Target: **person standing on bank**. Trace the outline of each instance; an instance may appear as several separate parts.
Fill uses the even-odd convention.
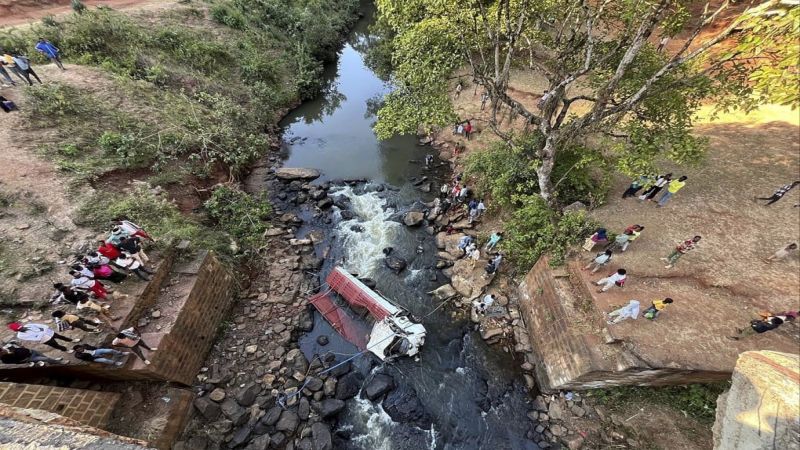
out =
[[[32,86],[33,84],[30,78],[31,74],[41,85],[43,83],[38,76],[32,68],[29,60],[26,56],[20,55],[13,56],[13,60],[18,70],[30,85]]]
[[[697,235],[692,238],[681,243],[677,245],[670,255],[666,258],[660,258],[669,264],[664,267],[668,269],[673,267],[681,257],[690,251],[697,247],[697,243],[701,240],[701,236]]]
[[[645,200],[650,201],[671,181],[672,173],[669,173],[658,177],[653,185],[640,196],[639,199],[641,201]]]
[[[663,193],[661,198],[659,199],[657,207],[662,207],[670,200],[672,196],[685,186],[685,180],[689,177],[682,176],[677,180],[672,180],[667,186],[667,191]]]
[[[128,348],[142,360],[146,365],[150,365],[151,363],[149,359],[145,358],[140,347],[152,352],[157,350],[157,348],[152,348],[145,343],[133,327],[130,327],[120,332],[112,342],[112,346]]]
[[[63,65],[60,59],[59,53],[59,49],[50,42],[44,38],[40,38],[34,48],[45,56],[52,62],[56,64],[62,71],[66,70]]]

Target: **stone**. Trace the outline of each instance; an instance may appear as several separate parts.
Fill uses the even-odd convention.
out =
[[[521,369],[524,371],[530,372],[534,370],[534,367],[530,362],[526,362],[521,365]]]
[[[553,420],[563,420],[563,409],[561,405],[558,400],[556,400],[551,402],[548,409],[548,413],[549,417]]]
[[[319,391],[323,388],[324,384],[324,383],[320,378],[312,377],[308,377],[305,384],[306,388],[313,392]]]
[[[332,438],[329,427],[325,424],[321,422],[316,422],[311,427],[313,446],[314,450],[332,450],[333,448]]]
[[[304,180],[312,180],[317,178],[321,175],[318,170],[309,168],[289,168],[283,167],[275,170],[275,176],[280,179],[285,181]]]
[[[535,380],[533,376],[527,373],[526,372],[523,376],[527,389],[531,390],[535,388]]]
[[[341,210],[340,213],[341,220],[345,221],[350,220],[351,220],[355,217],[354,213],[348,210]]]
[[[538,419],[538,412],[536,411],[530,411],[527,413],[527,417],[532,421],[536,422]]]
[[[268,450],[271,442],[271,438],[268,434],[264,434],[250,441],[245,450]],[[253,433],[257,434],[254,427]]]
[[[373,402],[394,388],[394,380],[389,374],[377,374],[365,385],[363,392],[366,398]]]
[[[584,439],[580,434],[576,434],[567,437],[562,440],[569,450],[579,450],[583,445]]]
[[[563,427],[557,424],[555,424],[550,426],[550,432],[551,432],[553,436],[559,437],[565,434],[565,431]]]
[[[284,229],[276,227],[272,227],[274,228],[268,228],[263,234],[264,237],[274,237],[279,236],[285,233]]]
[[[218,403],[224,400],[226,396],[226,394],[224,390],[220,388],[215,388],[208,396],[209,399]]]
[[[249,345],[245,347],[245,353],[250,354],[254,354],[256,353],[258,349],[258,345],[254,344],[253,345]]]
[[[198,397],[194,402],[194,406],[203,417],[209,422],[215,421],[219,417],[221,413],[221,409],[219,405],[210,399],[206,397]]]
[[[280,418],[275,426],[278,431],[282,431],[287,432],[290,434],[294,432],[297,427],[299,423],[299,419],[298,415],[294,412],[289,410],[284,410],[281,414]]]
[[[545,427],[544,426],[540,424],[535,427],[535,432],[541,434],[545,429]]]
[[[239,426],[243,424],[247,419],[247,410],[238,404],[234,399],[230,398],[226,398],[221,404],[221,409],[223,413],[227,418],[231,420],[234,426]]]
[[[300,420],[307,420],[310,414],[310,406],[309,401],[305,398],[301,398],[298,402],[298,406],[297,413]]]
[[[253,383],[240,390],[236,397],[237,402],[244,407],[248,407],[255,403],[256,397],[260,394],[262,389],[260,385],[256,383]]]
[[[409,211],[404,215],[403,219],[403,223],[407,226],[412,227],[419,226],[423,222],[424,218],[424,213],[416,211]]]
[[[329,343],[329,339],[328,336],[324,335],[319,335],[316,340],[317,342],[320,346],[324,346],[328,344]]]
[[[334,396],[336,391],[337,379],[334,377],[330,377],[325,380],[323,388],[324,394],[325,396],[330,397]]]
[[[356,396],[360,390],[364,379],[360,373],[356,372],[350,372],[339,380],[337,384],[335,398],[339,400],[347,400]]]
[[[391,391],[383,401],[382,405],[387,414],[396,422],[402,422],[426,430],[430,429],[432,423],[432,419],[430,415],[425,409],[418,397],[416,392],[411,386],[405,385],[400,385],[399,387]]]
[[[570,212],[585,211],[587,208],[585,204],[579,201],[575,201],[575,202],[567,206],[562,210],[565,212]]]
[[[151,313],[151,318],[152,318],[156,319],[161,317],[161,313],[162,314],[160,310],[156,310]]]
[[[274,434],[273,434],[271,438],[271,442],[272,448],[276,448],[277,449],[282,448],[286,441],[286,435],[282,432],[278,432]]]
[[[327,197],[321,200],[319,200],[316,204],[316,206],[321,209],[325,209],[329,208],[334,205],[333,204],[333,199]]]
[[[325,419],[336,416],[338,414],[344,409],[346,405],[344,401],[336,399],[326,399],[321,402],[314,407],[322,419]]]
[[[489,340],[497,336],[503,335],[504,331],[503,328],[495,328],[491,329],[486,329],[481,332],[481,335],[484,340]]]
[[[313,447],[313,443],[311,439],[307,437],[303,439],[302,439],[298,442],[296,446],[296,450],[314,450]]]
[[[572,414],[578,417],[583,417],[586,413],[586,412],[582,407],[575,405],[569,410],[573,413]]]
[[[407,261],[405,259],[395,256],[389,255],[384,260],[384,264],[389,268],[397,273],[398,273],[405,269],[407,265]]]
[[[451,284],[446,284],[434,290],[429,292],[435,300],[442,301],[454,297],[458,294]]]
[[[279,419],[283,410],[280,406],[274,406],[270,408],[260,420],[260,422],[271,426],[278,422]]]
[[[227,444],[232,448],[237,447],[246,443],[252,432],[252,426],[245,425],[238,428],[234,433],[231,439]]]

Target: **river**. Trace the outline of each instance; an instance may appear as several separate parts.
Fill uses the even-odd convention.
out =
[[[391,363],[396,383],[413,387],[433,422],[430,431],[394,421],[378,405],[358,398],[350,401],[336,428],[337,449],[537,449],[536,445],[524,437],[532,425],[526,415],[530,401],[513,357],[498,348],[487,347],[468,321],[452,318],[446,307],[434,311],[437,305],[426,293],[448,281],[434,268],[436,253],[434,239],[422,229],[410,229],[394,220],[416,202],[430,200],[433,194],[422,193],[412,182],[426,175],[433,183],[435,191],[445,174],[426,170],[421,162],[431,148],[418,145],[415,136],[400,136],[380,142],[372,131],[376,106],[390,88],[365,65],[363,51],[369,44],[368,26],[373,22],[374,8],[369,4],[364,7],[365,17],[356,24],[338,59],[325,72],[326,88],[321,96],[298,107],[283,120],[286,167],[310,167],[320,169],[323,175],[316,183],[344,179],[368,179],[370,184],[354,186],[334,186],[332,196],[340,194],[351,198],[353,218],[345,221],[336,211],[332,221],[313,216],[308,210],[299,212],[309,223],[299,234],[315,228],[324,230],[330,247],[320,278],[324,277],[337,262],[352,272],[375,279],[378,290],[419,317],[429,333],[419,361],[407,358]],[[317,314],[313,331],[301,338],[300,345],[306,356],[333,351],[342,359],[358,350],[345,341]],[[408,261],[408,268],[398,275],[383,266],[383,249],[390,246]],[[315,341],[318,335],[327,335],[331,342],[323,347]]]

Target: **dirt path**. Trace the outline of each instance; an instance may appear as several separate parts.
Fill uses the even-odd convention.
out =
[[[24,25],[41,19],[47,16],[58,16],[72,12],[70,0],[0,0],[0,27]],[[104,6],[114,9],[155,8],[175,3],[171,1],[157,0],[84,0],[83,3],[88,7]]]

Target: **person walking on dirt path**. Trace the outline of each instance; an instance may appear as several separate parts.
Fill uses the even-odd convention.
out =
[[[602,267],[606,266],[612,259],[613,251],[609,249],[597,254],[582,270],[587,270],[593,267],[591,273],[595,273]]]
[[[619,234],[615,237],[614,241],[610,243],[606,246],[606,250],[610,250],[614,251],[622,248],[628,244],[629,240],[633,233],[633,232],[629,230],[625,230],[623,233]]]
[[[43,83],[38,76],[34,71],[31,65],[29,60],[26,56],[20,55],[13,56],[13,60],[18,70],[30,85],[32,86],[33,84],[30,78],[31,74],[41,85]]]
[[[112,346],[128,348],[142,360],[146,365],[150,365],[151,363],[149,359],[145,358],[140,347],[152,352],[156,351],[158,348],[151,347],[146,344],[136,330],[132,326],[120,332],[112,342]]]
[[[130,352],[122,352],[114,349],[106,348],[99,348],[86,344],[82,344],[73,346],[74,356],[78,359],[83,361],[100,363],[110,365],[121,366],[125,363],[121,361],[116,361],[116,359],[124,357],[130,354]]]
[[[642,175],[637,179],[632,181],[628,188],[623,192],[622,197],[624,199],[630,197],[635,196],[639,190],[649,183],[650,177],[646,175]]]
[[[485,246],[485,251],[489,252],[495,249],[496,245],[499,243],[503,236],[503,232],[494,231],[490,236]]]
[[[480,111],[483,111],[489,98],[488,92],[484,91],[481,96],[481,102]]]
[[[463,84],[461,80],[460,79],[455,89],[455,98],[458,98],[460,95],[463,89]]]
[[[640,302],[637,300],[630,300],[628,305],[617,309],[607,314],[607,324],[616,324],[623,321],[628,319],[632,319],[637,320],[640,309]]]
[[[788,257],[789,255],[798,251],[798,245],[795,241],[778,250],[773,255],[766,259],[767,262],[772,262],[782,260]]]
[[[52,62],[58,66],[62,71],[66,70],[63,65],[61,61],[59,56],[60,50],[47,40],[43,38],[40,38],[35,46],[35,49],[42,53],[46,57]]]
[[[785,185],[776,190],[770,197],[756,197],[756,200],[769,200],[764,206],[768,206],[778,201],[787,193],[795,187],[800,184],[800,179],[790,184]]]
[[[483,199],[480,199],[477,204],[475,208],[477,211],[477,216],[478,218],[482,216],[483,215],[487,208],[486,207]]]
[[[658,177],[651,187],[640,195],[639,200],[642,201],[646,200],[650,201],[671,181],[672,173],[669,173]]]
[[[59,340],[70,342],[80,342],[81,338],[72,339],[54,332],[51,328],[43,324],[29,323],[24,325],[18,322],[12,322],[7,325],[9,329],[17,333],[17,339],[40,343],[62,351],[68,351],[67,348],[57,342]]]
[[[655,320],[659,313],[666,308],[666,305],[674,303],[672,298],[666,298],[662,300],[653,300],[650,307],[647,308],[643,313],[643,317],[650,320]]]
[[[639,238],[639,237],[644,229],[644,226],[636,224],[630,226],[626,228],[625,233],[630,233],[630,234],[626,242],[622,245],[621,249],[622,253],[626,251],[630,243]]]
[[[746,337],[764,333],[776,329],[786,321],[778,317],[771,317],[773,318],[762,320],[752,320],[749,327],[742,329],[737,329],[737,334],[733,336],[728,336],[729,339],[735,340],[739,340]]]
[[[32,367],[36,365],[41,366],[48,364],[52,365],[65,364],[62,357],[54,358],[47,357],[41,353],[16,344],[11,342],[0,348],[0,362],[7,364],[27,364]]]
[[[663,207],[672,197],[676,193],[686,185],[685,180],[689,177],[685,176],[681,176],[678,180],[672,180],[667,186],[667,191],[663,193],[661,197],[658,202],[657,207]]]
[[[666,258],[660,258],[669,264],[664,267],[668,269],[673,267],[681,257],[690,251],[697,247],[697,243],[701,240],[701,236],[697,235],[692,238],[693,239],[686,240],[681,243],[677,245],[670,255]]]
[[[57,331],[62,332],[68,331],[72,329],[80,329],[87,332],[96,333],[101,332],[98,328],[100,321],[90,321],[73,314],[67,314],[61,310],[56,310],[51,315],[54,319],[56,325]]]
[[[473,130],[473,126],[472,126],[470,121],[466,121],[466,123],[463,128],[464,134],[467,140],[469,141],[471,137],[471,134]]]
[[[621,268],[614,273],[610,275],[595,282],[595,285],[604,287],[597,291],[599,293],[603,293],[615,286],[622,288],[627,278],[627,274],[626,269]]]
[[[0,62],[0,76],[2,76],[6,81],[6,82],[12,86],[16,86],[16,82],[11,78],[9,73],[8,72],[5,68],[3,63]]]
[[[18,78],[24,82],[28,81],[17,66],[12,55],[0,49],[0,65],[4,66],[8,70],[15,74]]]

